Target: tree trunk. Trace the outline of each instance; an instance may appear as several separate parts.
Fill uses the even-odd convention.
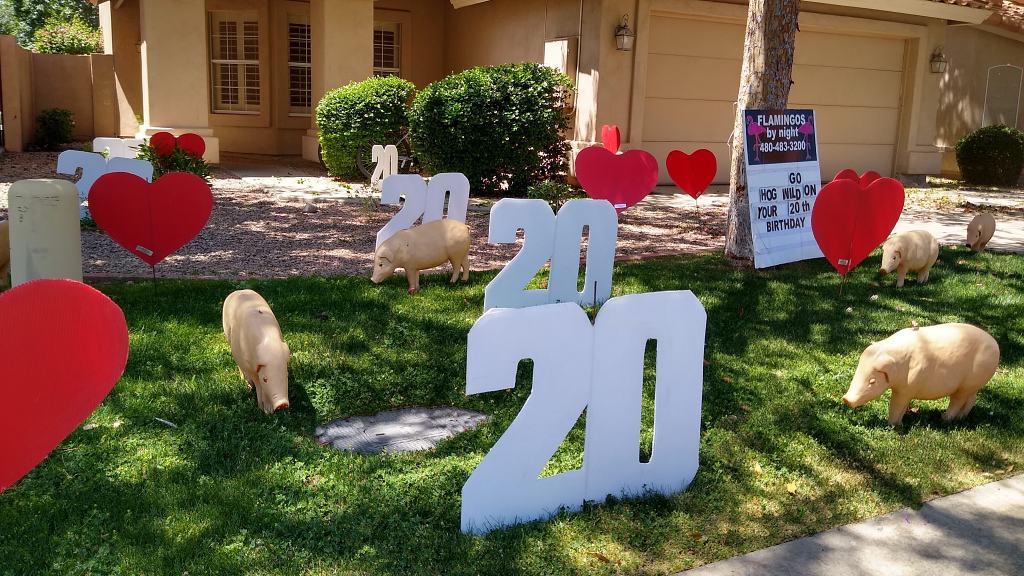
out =
[[[798,30],[799,0],[749,0],[748,16],[743,62],[733,135],[730,189],[730,206],[726,239],[726,255],[732,258],[749,261],[753,259],[753,250],[744,149],[745,126],[743,113],[745,109],[767,109],[780,110],[786,107],[790,90],[796,34]]]

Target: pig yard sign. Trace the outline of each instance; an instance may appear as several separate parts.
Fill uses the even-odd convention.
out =
[[[821,181],[814,110],[787,110],[783,111],[747,110],[745,114],[745,152],[748,180],[748,190],[755,263],[758,269],[822,256],[811,230],[811,215]]]

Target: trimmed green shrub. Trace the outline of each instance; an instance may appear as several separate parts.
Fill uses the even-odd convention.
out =
[[[55,19],[48,20],[43,27],[35,31],[33,39],[33,48],[36,52],[52,54],[69,54],[82,55],[102,52],[102,35],[100,31],[90,26],[78,18],[68,21],[62,21]]]
[[[391,76],[356,82],[328,92],[316,107],[316,118],[324,163],[332,176],[347,178],[357,178],[362,176],[356,166],[356,158],[360,149],[375,144],[394,144],[408,127],[407,107],[416,89],[412,83],[397,77]]]
[[[147,144],[141,144],[139,148],[138,159],[149,161],[154,167],[154,180],[159,178],[168,173],[175,172],[186,172],[194,174],[206,180],[211,177],[211,169],[207,162],[200,156],[195,156],[178,147],[170,154],[165,156],[158,155],[154,149]]]
[[[414,147],[420,164],[429,172],[462,172],[469,178],[474,194],[524,195],[531,184],[562,178],[567,171],[569,145],[562,135],[572,124],[564,109],[566,100],[572,89],[568,77],[546,66],[528,63],[475,68],[443,79],[427,87],[416,97],[410,112],[410,125]]]
[[[33,144],[36,149],[51,151],[59,149],[61,145],[72,142],[75,121],[73,113],[65,109],[55,108],[42,111],[36,118],[35,136]]]
[[[967,135],[955,145],[956,158],[964,181],[969,184],[979,185],[1012,186],[1018,184],[1024,164],[1024,132],[1002,125],[994,125],[979,129]]]
[[[581,188],[572,186],[565,182],[561,181],[546,181],[541,183],[530,186],[527,192],[527,197],[533,199],[539,199],[547,201],[551,206],[553,211],[557,213],[566,202],[572,199],[583,198],[587,196]]]

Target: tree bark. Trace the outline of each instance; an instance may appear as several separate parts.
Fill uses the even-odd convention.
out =
[[[748,15],[743,62],[732,143],[732,155],[730,189],[730,204],[726,242],[726,255],[734,259],[748,261],[753,260],[753,244],[751,230],[744,149],[745,125],[743,112],[747,109],[765,109],[780,110],[786,107],[790,92],[796,35],[798,28],[799,0],[749,0]]]

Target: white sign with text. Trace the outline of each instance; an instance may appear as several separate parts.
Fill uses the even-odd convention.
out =
[[[786,110],[782,111],[746,110],[745,115],[745,149],[751,226],[756,268],[763,268],[796,261],[823,257],[811,230],[811,214],[821,183],[816,122],[813,110]]]

